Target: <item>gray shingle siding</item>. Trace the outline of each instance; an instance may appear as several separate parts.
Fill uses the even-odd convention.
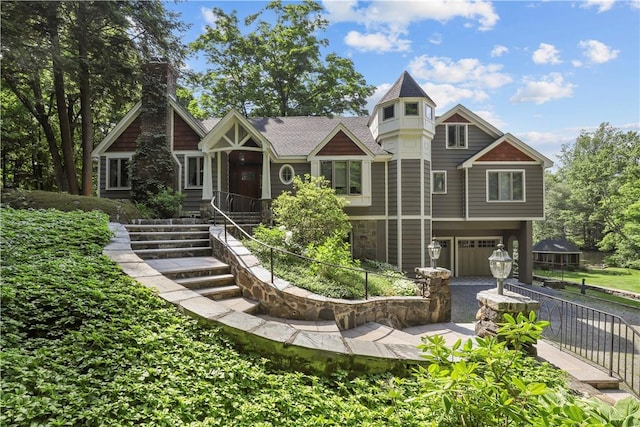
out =
[[[310,174],[310,163],[271,163],[271,171],[270,175],[271,183],[271,193],[272,199],[277,198],[282,192],[287,191],[291,191],[293,187],[292,184],[286,185],[281,182],[279,174],[280,170],[283,165],[288,164],[292,166],[294,170],[296,176],[304,177],[305,174]]]
[[[543,171],[541,165],[485,165],[475,164],[469,171],[469,218],[541,218],[544,214]],[[487,202],[486,190],[487,170],[525,170],[525,202]]]
[[[401,163],[401,169],[402,215],[421,215],[420,185],[421,183],[420,170],[420,160],[416,159],[404,159]]]
[[[397,215],[397,161],[393,161],[389,162],[388,173],[388,197],[389,211],[389,215],[393,216]]]
[[[433,194],[433,208],[432,212],[434,218],[463,218],[465,214],[465,170],[457,169],[457,166],[493,142],[492,137],[474,125],[468,125],[468,149],[447,149],[445,141],[446,130],[444,125],[440,125],[435,128],[436,132],[432,144],[432,170],[447,172],[447,194]]]
[[[397,255],[398,253],[397,224],[397,220],[389,220],[388,225],[388,261],[390,264],[397,265],[398,263],[398,259]]]
[[[365,207],[351,207],[347,206],[345,210],[349,216],[385,215],[385,162],[372,162],[371,184],[372,192],[371,206]]]
[[[417,219],[414,220],[402,220],[402,243],[403,247],[402,262],[402,266],[403,270],[412,269],[422,265],[421,256],[421,221]]]

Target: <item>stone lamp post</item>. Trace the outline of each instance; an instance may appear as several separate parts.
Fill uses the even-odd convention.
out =
[[[504,245],[501,243],[489,258],[490,269],[494,278],[497,280],[497,292],[500,296],[504,294],[504,282],[511,272],[512,264],[512,259],[504,248]]]
[[[436,268],[437,262],[439,258],[441,250],[441,246],[438,241],[434,238],[433,237],[431,244],[428,245],[428,250],[431,261],[431,268]]]

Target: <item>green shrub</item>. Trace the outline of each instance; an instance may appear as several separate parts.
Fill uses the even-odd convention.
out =
[[[179,215],[182,204],[185,198],[185,195],[172,189],[164,188],[156,194],[149,194],[145,202],[141,203],[152,212],[153,217],[158,218],[173,218]]]
[[[292,233],[292,242],[299,247],[304,248],[311,244],[320,245],[331,235],[336,234],[342,238],[346,238],[351,229],[351,225],[347,216],[343,209],[346,203],[344,199],[337,196],[324,177],[313,177],[307,174],[303,179],[298,176],[294,177],[293,184],[294,192],[284,192],[273,201],[272,206],[276,223],[283,226]]]
[[[324,277],[336,277],[350,271],[346,269],[360,269],[360,261],[352,259],[350,244],[343,239],[338,233],[335,233],[326,239],[322,244],[318,245],[312,243],[307,246],[306,254],[309,258],[319,261],[311,264],[310,271],[314,274]],[[338,268],[335,266],[345,267],[345,269]]]

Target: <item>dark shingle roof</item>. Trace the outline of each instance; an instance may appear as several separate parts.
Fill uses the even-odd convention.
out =
[[[404,71],[403,73],[385,95],[380,99],[379,103],[383,103],[398,98],[413,98],[418,97],[425,98],[435,104],[433,101],[407,71]]]
[[[561,239],[547,239],[539,242],[533,247],[533,252],[554,253],[582,253],[577,246],[565,240]]]
[[[375,155],[387,153],[374,139],[367,124],[369,117],[365,116],[348,117],[293,116],[293,117],[257,118],[248,117],[247,121],[270,142],[277,156],[307,156],[341,123],[363,144]],[[209,131],[219,122],[219,118],[205,120],[203,124]]]

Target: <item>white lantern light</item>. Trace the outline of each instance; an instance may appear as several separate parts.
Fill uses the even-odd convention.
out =
[[[432,243],[428,245],[429,257],[430,255],[431,263],[431,268],[435,268],[436,267],[436,263],[439,258],[441,250],[441,246],[438,241],[434,238],[433,237]]]
[[[504,244],[499,244],[496,249],[488,259],[493,277],[497,279],[498,289],[498,294],[503,295],[503,287],[504,281],[510,274],[512,266],[512,259],[504,248]]]

